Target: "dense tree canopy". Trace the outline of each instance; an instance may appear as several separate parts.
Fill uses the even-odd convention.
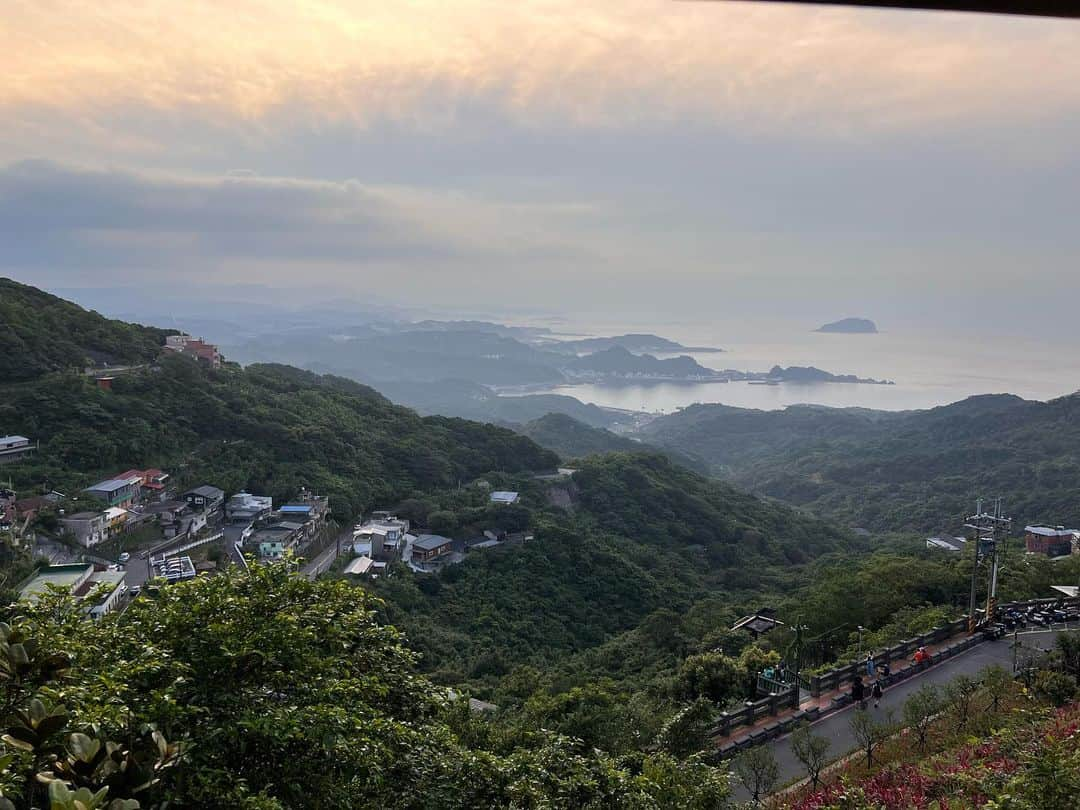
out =
[[[159,352],[166,335],[174,331],[141,326],[110,319],[32,287],[0,277],[0,383],[35,378],[51,371],[77,369],[101,363],[114,364],[144,363],[153,360]]]
[[[977,396],[930,410],[898,413],[795,405],[782,411],[756,411],[717,405],[696,405],[654,421],[646,427],[644,439],[662,446],[704,456],[714,471],[746,489],[773,496],[855,525],[885,530],[951,531],[959,527],[979,497],[1004,497],[1008,512],[1019,522],[1080,523],[1080,508],[1073,493],[1080,470],[1080,394],[1045,402],[1026,401],[1011,395]]]
[[[110,799],[132,796],[145,808],[167,799],[172,805],[208,808],[331,808],[369,806],[410,808],[521,807],[720,807],[725,803],[726,783],[721,773],[693,761],[680,763],[659,755],[620,762],[558,735],[535,731],[495,750],[481,731],[462,741],[461,727],[480,720],[461,720],[446,694],[413,672],[414,657],[397,631],[376,621],[374,599],[340,581],[310,582],[277,564],[169,586],[152,599],[140,598],[124,613],[87,624],[68,599],[59,594],[13,611],[0,663],[30,659],[31,664],[0,679],[0,695],[7,712],[27,712],[23,732],[5,738],[0,784],[5,797],[21,809],[40,799],[43,786],[31,776],[40,767],[72,789],[111,787]],[[168,749],[143,762],[155,768],[150,785],[131,791],[105,771],[89,772],[78,765],[97,740],[133,740],[153,728]],[[538,711],[544,718],[586,712],[590,697]],[[77,778],[48,753],[66,749],[81,776]]]
[[[47,478],[56,488],[76,489],[89,483],[92,476],[130,467],[160,466],[191,483],[213,483],[231,493],[241,489],[273,495],[277,501],[293,497],[302,486],[330,496],[335,513],[346,518],[419,489],[451,487],[491,470],[552,469],[558,457],[509,430],[443,417],[422,418],[357,383],[282,366],[205,369],[186,357],[170,356],[153,369],[118,376],[111,391],[100,391],[89,381],[76,375],[54,374],[30,383],[8,387],[0,404],[0,427],[41,440],[41,452],[32,460],[9,467],[18,484],[35,486]]]

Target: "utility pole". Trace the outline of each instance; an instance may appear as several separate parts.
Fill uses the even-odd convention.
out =
[[[984,510],[982,498],[977,501],[976,513],[968,517],[964,527],[971,533],[975,548],[972,566],[968,630],[973,634],[979,623],[976,617],[978,580],[980,562],[988,561],[987,594],[984,622],[988,624],[993,620],[997,601],[997,588],[1001,554],[1008,536],[1011,525],[1011,519],[1004,516],[1001,498],[996,498],[992,514]]]
[[[800,676],[802,645],[802,632],[809,628],[802,623],[801,615],[799,616],[794,627],[795,633],[795,637],[791,647],[793,654],[794,683],[793,700],[792,707],[798,709],[801,703],[801,685]]]

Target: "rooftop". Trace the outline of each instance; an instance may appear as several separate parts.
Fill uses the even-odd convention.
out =
[[[0,437],[0,444],[5,444],[28,443],[30,440],[26,437],[18,435],[10,435],[6,436]]]
[[[132,484],[131,479],[116,478],[99,482],[85,489],[84,491],[91,491],[114,492]]]
[[[66,587],[75,588],[89,577],[93,572],[93,566],[86,563],[47,566],[40,569],[21,587],[18,598],[34,601],[46,592],[47,586]]]
[[[425,534],[416,538],[412,544],[414,549],[419,549],[423,551],[429,551],[434,550],[444,545],[451,544],[451,539],[437,535]]]
[[[224,496],[224,491],[216,487],[204,485],[189,490],[185,495],[191,495],[189,494],[199,495],[206,498],[219,498]]]
[[[490,500],[495,503],[513,503],[517,501],[519,497],[519,493],[515,491],[495,491],[490,494]]]
[[[61,520],[77,520],[79,521],[90,520],[101,517],[105,513],[89,511],[84,511],[69,515],[65,517],[61,518]]]
[[[1025,526],[1025,532],[1039,536],[1052,537],[1071,537],[1075,534],[1080,533],[1080,530],[1072,529],[1067,529],[1063,527],[1052,527],[1037,525]]]
[[[368,573],[375,561],[366,556],[361,556],[351,561],[344,570],[344,573],[358,575]]]

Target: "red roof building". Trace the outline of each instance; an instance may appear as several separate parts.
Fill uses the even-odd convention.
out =
[[[169,478],[169,474],[159,469],[153,469],[141,470],[133,469],[125,471],[113,477],[115,478],[125,480],[133,478],[140,478],[140,488],[159,492],[165,489],[165,481]]]

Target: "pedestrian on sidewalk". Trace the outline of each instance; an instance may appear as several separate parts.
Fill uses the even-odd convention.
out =
[[[883,693],[883,690],[880,678],[874,682],[871,693],[874,699],[874,707],[879,708],[881,698]]]
[[[872,679],[875,677],[875,671],[876,665],[872,653],[868,653],[867,656],[865,665],[867,678]]]
[[[853,701],[858,703],[861,709],[865,709],[865,686],[861,676],[856,676],[852,684],[852,689],[851,693]]]
[[[882,666],[881,677],[887,681],[891,674],[891,667],[889,662],[885,661]]]

